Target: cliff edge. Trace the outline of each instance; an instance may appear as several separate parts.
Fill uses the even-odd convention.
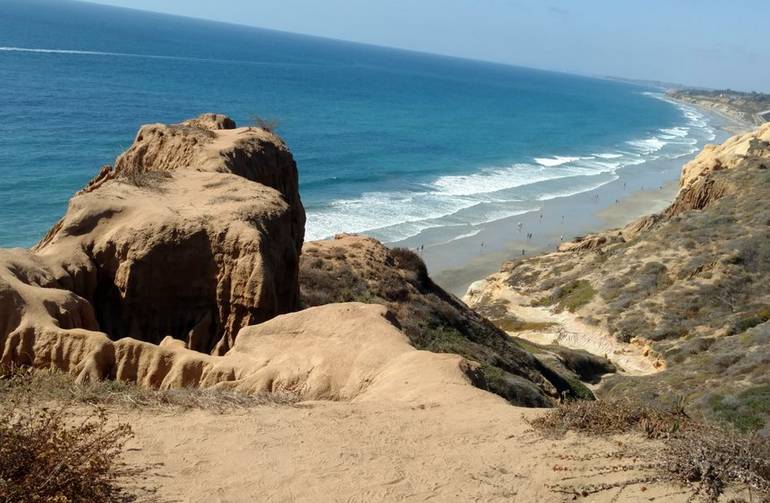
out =
[[[361,400],[376,388],[395,400],[459,398],[465,391],[447,392],[453,385],[477,385],[520,405],[546,406],[582,388],[541,363],[486,321],[433,284],[421,263],[413,263],[409,252],[395,253],[373,240],[352,237],[308,245],[306,264],[321,260],[320,249],[378,272],[367,280],[373,289],[387,290],[385,303],[375,295],[340,295],[312,301],[300,298],[300,256],[303,245],[305,215],[299,194],[297,166],[284,142],[270,130],[238,126],[227,116],[208,114],[179,124],[142,126],[131,146],[71,199],[66,214],[32,250],[0,250],[0,344],[3,364],[59,369],[75,374],[79,380],[119,379],[154,388],[219,387],[250,393],[288,391],[304,399]],[[303,275],[304,286],[344,293],[344,274],[332,268],[332,275]]]

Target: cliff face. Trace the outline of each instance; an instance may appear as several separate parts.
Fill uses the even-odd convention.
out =
[[[571,309],[597,337],[607,334],[621,343],[630,343],[662,363],[658,372],[645,376],[616,376],[606,380],[598,393],[629,395],[652,401],[673,402],[679,395],[687,398],[689,407],[715,418],[729,420],[743,427],[761,427],[770,416],[770,406],[758,398],[767,396],[770,346],[770,289],[770,125],[765,125],[753,133],[734,137],[721,146],[709,146],[683,169],[680,192],[671,206],[660,214],[649,216],[619,230],[586,237],[579,242],[565,244],[559,252],[508,264],[474,295],[487,304],[500,284],[523,296],[521,302],[552,306],[554,310]]]

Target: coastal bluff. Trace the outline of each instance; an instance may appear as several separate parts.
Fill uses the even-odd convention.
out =
[[[529,340],[552,341],[607,354],[621,371],[604,379],[596,391],[599,398],[624,397],[664,407],[683,406],[689,415],[730,424],[742,431],[770,431],[770,404],[767,400],[770,345],[770,131],[770,124],[764,124],[754,131],[732,137],[721,145],[709,145],[682,169],[679,192],[672,203],[661,212],[641,218],[623,228],[585,236],[561,245],[557,252],[506,263],[499,272],[473,285],[465,300],[483,314],[495,306],[504,306],[498,319],[517,318],[524,322],[554,322],[547,328],[511,333]]]
[[[349,259],[353,268],[366,262],[388,277],[387,294],[303,302],[300,296],[300,257],[304,242],[305,214],[299,193],[297,165],[281,138],[261,127],[240,127],[224,115],[209,114],[174,125],[154,124],[141,127],[132,146],[72,197],[66,214],[33,249],[0,250],[0,343],[3,365],[64,370],[81,380],[117,379],[153,388],[212,387],[248,392],[289,392],[305,399],[354,400],[375,394],[396,400],[417,399],[442,400],[480,393],[473,385],[495,392],[517,405],[548,406],[564,395],[576,395],[581,386],[541,363],[500,331],[430,281],[419,258],[406,251],[394,254],[376,241],[352,237],[311,246]],[[314,286],[342,290],[339,271],[314,278]]]

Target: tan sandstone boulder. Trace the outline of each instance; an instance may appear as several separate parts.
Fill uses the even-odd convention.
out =
[[[0,303],[4,362],[18,359],[35,361],[42,346],[33,340],[52,328],[98,330],[115,340],[127,337],[158,344],[166,335],[183,341],[188,348],[206,353],[223,354],[231,347],[240,328],[298,309],[298,262],[304,235],[304,211],[299,197],[297,169],[289,150],[275,134],[256,128],[235,129],[232,119],[211,114],[179,125],[154,125],[142,127],[132,147],[117,159],[114,169],[106,168],[70,201],[67,213],[32,251],[16,250],[0,253]],[[19,356],[19,337],[24,339],[26,357]]]

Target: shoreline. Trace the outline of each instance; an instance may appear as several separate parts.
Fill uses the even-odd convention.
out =
[[[709,142],[698,143],[696,152],[679,158],[648,161],[642,170],[629,166],[618,170],[616,180],[585,192],[541,201],[541,209],[487,223],[476,234],[443,243],[427,246],[420,252],[434,281],[446,290],[462,299],[471,284],[499,271],[502,263],[554,251],[561,242],[568,242],[579,236],[622,227],[640,217],[663,210],[671,203],[677,194],[682,166],[695,157],[706,143],[721,143],[734,134],[735,128],[748,127],[743,123],[696,106],[700,111],[708,116],[710,124],[716,131],[716,138]],[[415,249],[420,244],[410,239],[394,244]]]
[[[754,124],[736,117],[717,107],[713,106],[713,102],[706,102],[698,100],[688,101],[666,94],[667,99],[685,105],[694,107],[705,113],[716,116],[726,122],[719,127],[724,131],[733,135],[743,134],[752,131],[757,128],[760,124]]]

